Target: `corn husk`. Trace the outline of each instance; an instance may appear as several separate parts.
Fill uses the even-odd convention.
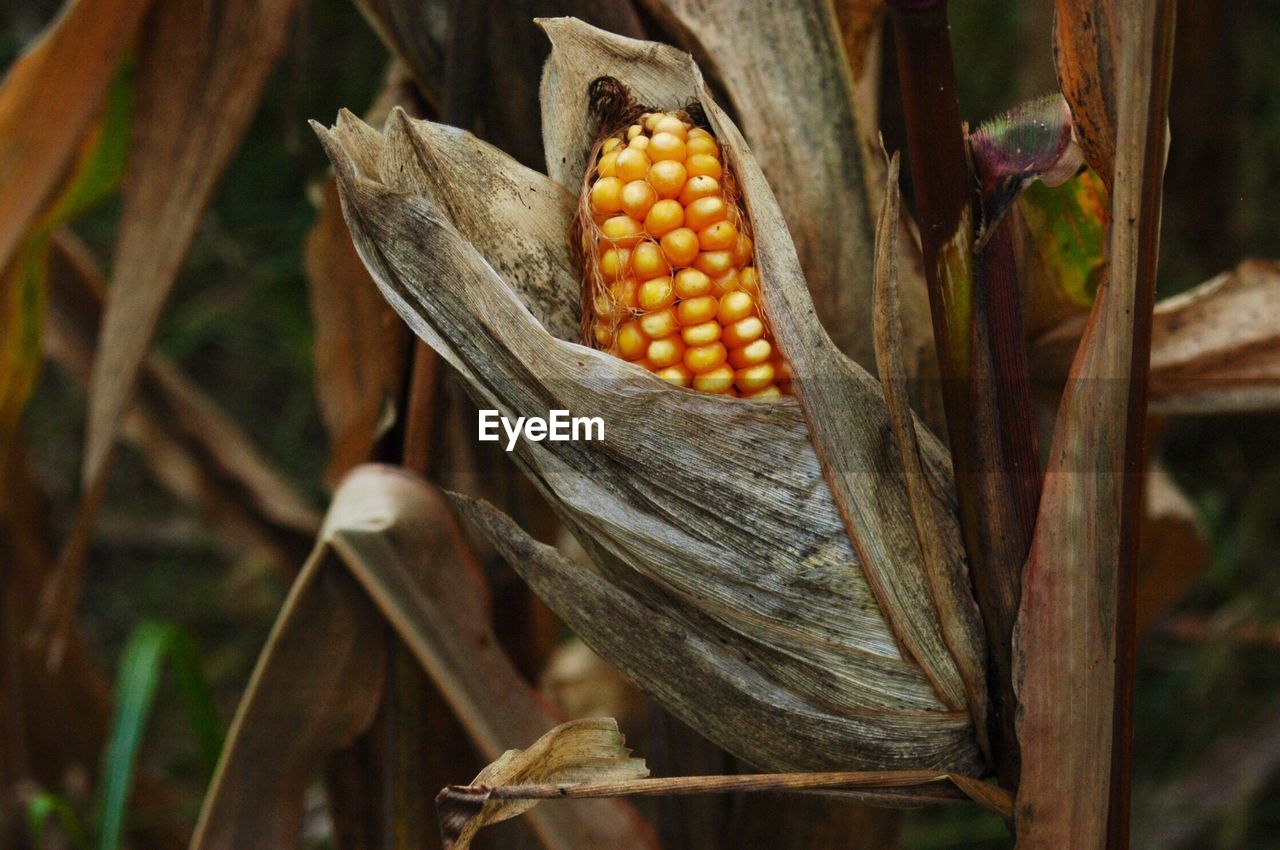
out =
[[[518,442],[513,455],[593,558],[594,571],[534,550],[513,523],[484,512],[472,512],[522,574],[588,643],[691,726],[749,762],[768,770],[925,768],[980,772],[982,761],[972,718],[985,714],[982,643],[972,600],[931,591],[881,386],[834,348],[816,319],[792,244],[776,202],[738,131],[710,98],[691,59],[673,49],[609,35],[572,20],[543,21],[555,47],[543,80],[544,138],[552,174],[576,187],[595,133],[587,118],[587,84],[606,72],[630,86],[637,100],[665,110],[700,103],[740,181],[754,231],[768,315],[786,356],[801,365],[801,399],[758,403],[676,389],[635,366],[577,344],[579,275],[570,258],[569,232],[576,201],[563,187],[460,131],[394,113],[381,134],[344,111],[333,129],[316,128],[336,171],[343,208],[358,251],[388,301],[415,331],[456,368],[479,403],[512,418],[563,409],[606,421],[603,442]],[[949,469],[938,440],[918,426],[920,469],[939,539],[931,542],[957,588],[967,586]]]

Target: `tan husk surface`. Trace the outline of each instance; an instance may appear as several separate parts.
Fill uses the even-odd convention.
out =
[[[941,767],[980,770],[963,682],[941,635],[922,565],[879,386],[848,361],[809,356],[824,389],[846,414],[831,420],[860,432],[835,441],[844,484],[861,504],[855,512],[863,544],[855,550],[823,476],[800,406],[793,401],[761,404],[674,389],[635,366],[576,344],[578,274],[568,254],[574,200],[560,187],[462,132],[393,114],[383,135],[344,113],[333,130],[316,127],[337,172],[343,207],[358,250],[385,295],[412,328],[457,368],[481,403],[513,418],[564,409],[605,419],[604,442],[518,442],[514,455],[593,556],[598,570],[550,584],[525,576],[589,643],[689,723],[734,753],[768,769]],[[606,63],[643,101],[668,109],[686,105],[697,88],[695,68],[674,50],[604,35],[576,22],[548,22],[556,46],[543,87],[549,160],[585,158],[595,131],[585,123],[586,87]],[[789,294],[767,311],[772,323],[786,322],[798,347],[814,344],[797,326],[817,328],[786,229],[769,193],[742,140],[722,114],[712,114],[717,135],[745,184],[761,264]],[[935,439],[921,431],[922,456],[951,571],[963,571],[947,465]],[[868,581],[859,549],[871,552],[882,589],[908,626],[905,655]],[[574,32],[577,53],[562,52],[559,34]],[[658,611],[674,625],[666,633],[650,629]],[[975,637],[970,658],[983,655]]]

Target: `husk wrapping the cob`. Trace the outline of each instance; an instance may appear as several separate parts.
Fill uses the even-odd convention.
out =
[[[583,638],[687,723],[759,768],[777,770],[930,768],[982,773],[978,733],[985,716],[984,649],[967,583],[946,456],[934,437],[921,430],[920,452],[948,575],[926,581],[880,385],[847,360],[827,361],[805,335],[820,334],[794,251],[774,199],[736,129],[711,101],[690,58],[672,49],[609,35],[572,20],[543,21],[555,47],[543,80],[544,136],[552,182],[465,133],[394,113],[381,133],[344,113],[333,130],[316,127],[337,173],[344,211],[358,250],[384,294],[405,320],[457,370],[479,402],[510,417],[540,415],[557,408],[605,418],[604,442],[519,442],[513,455],[592,557],[592,567],[568,563],[481,503],[462,507],[508,553],[514,567]],[[768,404],[673,387],[642,367],[582,344],[581,273],[570,234],[579,203],[564,187],[582,187],[599,128],[589,115],[589,84],[607,72],[625,84],[636,100],[666,112],[703,107],[727,168],[737,174],[760,273],[762,306],[794,367],[796,354],[810,364],[807,407],[786,395]],[[861,427],[837,467],[821,460],[807,421],[815,418],[814,389],[829,377]],[[833,472],[860,483],[852,526],[827,486]],[[786,346],[782,330],[800,341]]]

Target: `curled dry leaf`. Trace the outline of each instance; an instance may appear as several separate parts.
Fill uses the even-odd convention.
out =
[[[335,129],[316,128],[335,166],[344,210],[358,250],[388,300],[415,330],[458,370],[480,402],[510,417],[563,409],[603,417],[606,437],[602,443],[519,442],[513,454],[592,555],[602,581],[627,585],[646,608],[672,608],[690,631],[654,647],[651,629],[629,646],[651,646],[642,664],[617,638],[617,621],[574,625],[597,650],[666,702],[679,717],[731,751],[772,770],[918,765],[979,770],[965,681],[942,633],[922,561],[896,454],[882,442],[890,423],[877,383],[837,351],[818,325],[781,214],[740,135],[706,93],[688,57],[668,48],[611,36],[574,21],[543,22],[555,45],[543,86],[547,157],[563,174],[580,175],[594,132],[587,122],[587,85],[606,67],[644,101],[665,109],[700,100],[738,177],[755,229],[768,313],[788,357],[804,359],[806,409],[789,400],[767,405],[677,390],[632,365],[575,344],[578,275],[569,259],[569,226],[575,202],[561,187],[461,132],[394,114],[381,134],[343,113]],[[951,571],[964,572],[945,455],[933,436],[920,432],[921,456]],[[710,667],[721,684],[716,700],[687,671]],[[540,588],[563,616],[574,598],[560,586]],[[823,478],[838,481],[846,518]],[[806,412],[827,462],[822,464],[806,425]],[[968,646],[969,659],[982,658],[981,646]],[[941,617],[968,617],[969,611],[943,611]]]
[[[1250,259],[1182,294],[1157,302],[1153,316],[1150,401],[1152,413],[1173,415],[1215,414],[1280,410],[1280,262]],[[1083,330],[1083,320],[1067,320],[1038,338],[1032,352],[1038,379],[1059,383],[1065,376]]]
[[[466,789],[446,788],[438,799],[443,843],[446,850],[466,850],[480,828],[518,816],[536,805],[537,800],[487,800],[488,791],[498,786],[541,784],[573,785],[589,782],[615,782],[646,777],[649,773],[643,759],[632,758],[614,719],[603,717],[568,721],[547,732],[527,748],[509,750],[479,773]]]
[[[1280,409],[1280,262],[1248,260],[1184,294],[1161,301],[1156,307],[1153,328],[1151,368],[1151,397],[1153,410],[1164,413],[1216,413]]]
[[[192,841],[192,850],[252,850],[296,846],[305,790],[326,755],[344,747],[367,728],[379,703],[389,630],[405,644],[442,693],[484,758],[497,758],[506,748],[536,738],[564,719],[522,679],[494,636],[482,572],[441,495],[422,479],[394,467],[367,465],[355,468],[336,491],[317,544],[290,591],[240,705]],[[619,801],[593,801],[568,807],[547,807],[531,814],[530,821],[545,845],[560,850],[583,847],[651,848],[653,836],[631,807]]]
[[[1116,10],[1117,4],[1108,0],[1055,0],[1054,39],[1055,64],[1060,88],[1069,105],[1079,142],[1087,161],[1109,187],[1112,183],[1117,143],[1117,114],[1115,93],[1117,85],[1117,50],[1122,30]]]

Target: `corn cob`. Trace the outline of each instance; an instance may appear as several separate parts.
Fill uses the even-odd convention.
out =
[[[756,399],[774,399],[790,390],[789,373],[764,320],[759,301],[759,279],[746,215],[736,199],[715,138],[683,112],[645,112],[597,142],[585,186],[580,215],[584,269],[584,342],[642,366],[675,386]]]

